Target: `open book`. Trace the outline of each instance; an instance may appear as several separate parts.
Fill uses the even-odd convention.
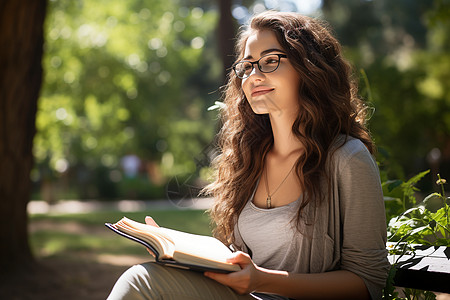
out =
[[[148,248],[154,257],[156,263],[164,265],[199,271],[209,271],[225,273],[241,270],[238,265],[227,263],[226,260],[231,255],[232,251],[216,238],[208,236],[196,235],[166,228],[149,225],[137,222],[124,217],[115,224],[107,223],[105,225],[115,232],[134,241],[140,243]]]

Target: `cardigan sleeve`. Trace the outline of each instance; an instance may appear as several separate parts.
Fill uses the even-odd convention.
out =
[[[382,290],[385,285],[390,265],[387,259],[386,240],[386,216],[378,168],[375,161],[365,147],[361,145],[358,150],[348,154],[347,158],[339,168],[338,173],[339,206],[341,219],[340,223],[342,235],[341,259],[340,264],[342,269],[348,270],[360,276],[364,281],[372,299],[381,299]]]

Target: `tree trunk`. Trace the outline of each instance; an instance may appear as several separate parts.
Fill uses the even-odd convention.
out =
[[[223,63],[223,67],[224,73],[223,80],[225,83],[226,74],[225,70],[228,70],[232,65],[234,61],[234,46],[236,34],[236,25],[231,13],[232,0],[218,0],[220,17],[219,16],[218,31],[218,41],[219,49],[221,57]]]
[[[30,171],[33,165],[32,147],[35,130],[35,123],[37,104],[42,78],[43,27],[46,11],[46,0],[5,0],[0,5],[0,170],[0,270],[4,271],[33,261],[28,241],[28,229],[27,204],[29,200],[31,188]]]

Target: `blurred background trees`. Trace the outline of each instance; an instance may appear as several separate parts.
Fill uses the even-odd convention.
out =
[[[381,0],[367,1],[323,1],[324,18],[330,22],[338,37],[345,46],[347,56],[358,69],[363,69],[370,85],[370,90],[361,75],[361,95],[370,101],[375,110],[370,125],[375,140],[380,148],[379,159],[394,177],[401,178],[410,177],[422,170],[432,169],[432,180],[428,180],[424,188],[431,189],[431,182],[435,182],[437,172],[448,177],[450,165],[450,54],[448,31],[450,27],[450,2],[438,0],[392,1]]]
[[[361,94],[375,110],[369,125],[380,150],[377,157],[391,177],[403,178],[430,168],[448,178],[450,157],[450,76],[449,3],[443,0],[390,1],[386,0],[301,0],[296,1],[268,0],[264,1],[146,0],[85,0],[81,1],[50,1],[45,27],[44,80],[37,115],[37,134],[34,144],[35,167],[31,175],[34,185],[33,198],[51,201],[67,198],[87,199],[150,198],[183,197],[190,193],[182,188],[200,185],[207,177],[209,160],[214,152],[210,146],[217,128],[217,112],[207,110],[220,98],[220,87],[224,81],[224,66],[231,66],[233,37],[239,25],[244,24],[251,14],[267,9],[298,11],[327,20],[344,46],[346,56],[351,60],[360,79]]]
[[[214,129],[214,116],[205,109],[220,97],[217,93],[218,81],[222,75],[222,62],[217,57],[215,30],[218,14],[206,1],[185,6],[175,1],[50,1],[50,12],[46,22],[45,66],[46,78],[40,101],[37,122],[38,134],[35,140],[34,152],[37,164],[31,177],[39,184],[41,195],[51,200],[61,196],[81,198],[111,198],[124,197],[139,198],[164,197],[163,188],[168,178],[176,175],[193,174],[196,170],[194,159],[213,137]],[[124,169],[133,158],[138,160],[137,171],[126,173]]]

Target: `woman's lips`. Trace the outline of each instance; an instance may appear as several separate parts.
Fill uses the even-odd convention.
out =
[[[274,90],[273,88],[267,88],[263,87],[265,88],[256,88],[252,90],[251,95],[253,97],[255,97],[263,95],[268,93]]]

